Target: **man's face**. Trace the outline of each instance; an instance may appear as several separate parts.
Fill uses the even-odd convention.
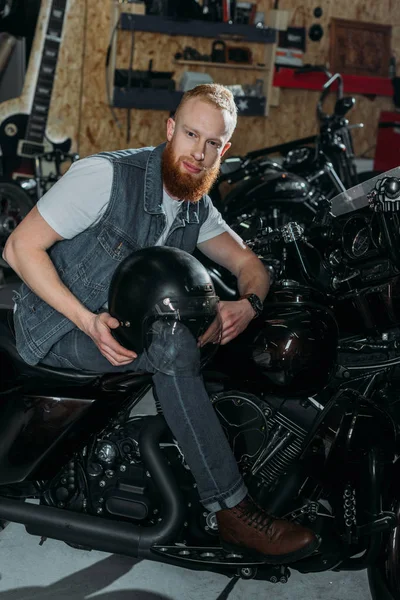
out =
[[[176,199],[196,202],[209,191],[218,175],[222,157],[231,145],[228,141],[231,123],[231,118],[228,112],[220,109],[203,100],[195,98],[187,101],[178,113],[176,121],[172,119],[168,119],[167,130],[167,145],[163,155],[162,171],[164,184],[169,194]]]

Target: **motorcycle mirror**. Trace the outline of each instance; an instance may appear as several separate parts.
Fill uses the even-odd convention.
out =
[[[356,101],[354,97],[343,97],[345,98],[341,98],[336,102],[334,112],[336,116],[344,117],[351,109],[354,105]]]

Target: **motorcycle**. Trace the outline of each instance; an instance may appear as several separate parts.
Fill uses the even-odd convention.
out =
[[[353,142],[351,131],[356,128],[363,128],[363,123],[350,125],[346,116],[354,106],[356,101],[354,97],[344,97],[343,77],[338,73],[332,74],[323,67],[305,67],[298,70],[298,77],[303,73],[323,72],[328,80],[324,85],[316,107],[316,115],[319,126],[319,134],[316,138],[314,147],[302,145],[290,151],[284,156],[283,165],[288,169],[300,173],[311,182],[316,181],[318,186],[328,199],[354,186],[360,182],[355,163],[355,158]],[[324,112],[324,104],[336,85],[336,98],[332,115]],[[366,173],[362,178],[368,180],[379,173]]]
[[[24,524],[29,534],[61,540],[78,549],[93,549],[144,558],[193,569],[214,571],[232,577],[286,583],[293,569],[303,573],[369,569],[371,591],[375,599],[398,600],[400,596],[398,576],[399,512],[400,504],[398,446],[399,416],[395,370],[398,363],[399,308],[394,291],[400,275],[397,253],[388,242],[398,235],[400,202],[388,196],[400,197],[400,170],[397,173],[398,191],[394,190],[391,176],[368,192],[372,200],[365,200],[365,192],[336,202],[338,225],[329,211],[312,241],[303,238],[301,227],[293,224],[276,232],[266,232],[254,240],[254,247],[268,263],[267,249],[284,244],[284,257],[298,257],[297,265],[289,279],[292,260],[284,259],[286,271],[277,268],[277,279],[262,312],[236,340],[221,348],[203,373],[206,387],[249,490],[256,501],[272,513],[311,527],[323,539],[320,547],[311,556],[287,565],[270,565],[242,551],[225,552],[219,543],[216,515],[202,508],[191,471],[178,444],[168,429],[156,397],[150,410],[147,402],[153,386],[150,373],[109,374],[67,370],[23,363],[16,351],[10,311],[0,310],[0,519]],[[360,278],[347,276],[356,270],[365,280],[365,306],[357,333],[353,320],[359,295]],[[343,236],[344,219],[358,217],[364,209],[362,234],[351,225],[352,242]],[[376,227],[374,244],[360,257],[357,251],[366,227]],[[347,310],[335,314],[342,301],[353,308],[344,349],[341,331]],[[344,351],[368,358],[365,364],[341,364],[337,357]],[[344,256],[336,267],[328,259],[339,250]],[[395,208],[389,213],[378,212],[380,206]],[[383,316],[377,308],[385,304],[387,311]],[[389,355],[378,361],[375,352]],[[363,326],[371,321],[366,338]],[[313,255],[323,258],[319,267]],[[379,337],[379,349],[371,336]],[[342,203],[349,212],[342,215]],[[39,503],[26,502],[34,497]]]
[[[343,79],[339,73],[333,75],[323,68],[307,67],[298,70],[298,75],[315,71],[324,71],[328,80],[324,85],[317,106],[316,112],[320,134],[248,153],[245,157],[228,157],[221,166],[221,175],[212,194],[213,200],[231,226],[247,241],[256,235],[258,229],[267,226],[276,228],[292,221],[299,221],[307,225],[314,219],[319,203],[325,198],[329,199],[364,180],[368,180],[379,173],[366,173],[359,176],[356,170],[351,129],[364,126],[362,124],[350,125],[346,116],[355,104],[355,98],[343,96]],[[336,101],[332,115],[324,112],[324,104],[336,85]],[[269,156],[278,153],[284,157],[280,164]]]
[[[316,401],[327,410],[329,402],[352,395],[384,411],[396,432],[392,438],[397,449],[386,459],[375,482],[376,471],[370,471],[371,481],[359,485],[356,495],[357,527],[363,527],[372,516],[397,515],[387,530],[376,531],[369,550],[365,550],[361,560],[351,558],[336,569],[368,569],[372,596],[377,599],[394,600],[400,599],[400,585],[396,558],[399,540],[397,469],[399,421],[400,417],[397,406],[400,358],[399,353],[399,311],[400,257],[399,253],[400,209],[400,167],[357,186],[327,202],[313,226],[305,232],[301,224],[291,223],[277,230],[266,229],[249,243],[270,272],[273,283],[265,305],[276,308],[273,329],[244,334],[217,357],[227,373],[231,368],[238,380],[250,379],[253,388],[259,374],[254,364],[261,365],[269,378],[269,390],[273,382],[275,394],[308,394],[309,401]],[[333,315],[338,328],[337,352],[335,372],[325,389],[317,385],[320,366],[326,374],[327,348],[317,347],[314,359],[306,341],[300,339],[301,323],[316,325],[306,311],[307,307],[314,310],[323,307]],[[365,443],[374,438],[372,445],[376,444],[375,432],[349,431],[341,437],[343,447],[353,448],[358,457],[342,454],[342,467],[336,465],[334,474],[328,470],[334,466],[328,459],[332,447],[325,441],[324,475],[336,486],[336,477],[344,479],[349,476],[348,471],[361,464],[370,452]],[[376,485],[375,507],[367,508],[363,519],[358,501],[365,501],[361,488],[370,490]],[[360,424],[360,415],[368,419],[369,409],[360,413],[344,406],[337,420],[354,419],[354,424]],[[227,295],[214,277],[217,292],[227,300],[236,298],[236,290],[229,288],[231,295]],[[315,349],[316,340],[321,341],[321,336],[309,331],[308,343]],[[345,500],[345,518],[353,518],[352,503]],[[359,434],[361,445],[356,449],[352,446]],[[281,328],[288,330],[286,337],[277,336]],[[319,317],[321,327],[327,329],[326,320]],[[290,317],[299,316],[299,322],[291,322]],[[298,373],[293,362],[295,356],[298,363]],[[229,287],[229,281],[223,278],[224,287]]]

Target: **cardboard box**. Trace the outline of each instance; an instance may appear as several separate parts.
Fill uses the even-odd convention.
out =
[[[267,23],[270,28],[276,29],[280,31],[285,31],[288,27],[290,15],[289,11],[275,9],[268,11],[268,19]]]

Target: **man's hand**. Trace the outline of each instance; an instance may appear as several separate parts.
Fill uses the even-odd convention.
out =
[[[222,323],[221,345],[225,345],[236,337],[245,330],[249,323],[255,317],[255,312],[250,303],[246,298],[238,301],[221,301],[219,304],[219,317],[209,327],[199,340],[199,345],[202,346],[208,343],[215,341],[218,333],[220,323]]]
[[[110,330],[115,329],[119,326],[119,321],[106,312],[104,312],[93,316],[85,328],[85,332],[94,342],[104,357],[114,366],[124,366],[132,362],[137,358],[137,354],[121,346],[113,337]]]

